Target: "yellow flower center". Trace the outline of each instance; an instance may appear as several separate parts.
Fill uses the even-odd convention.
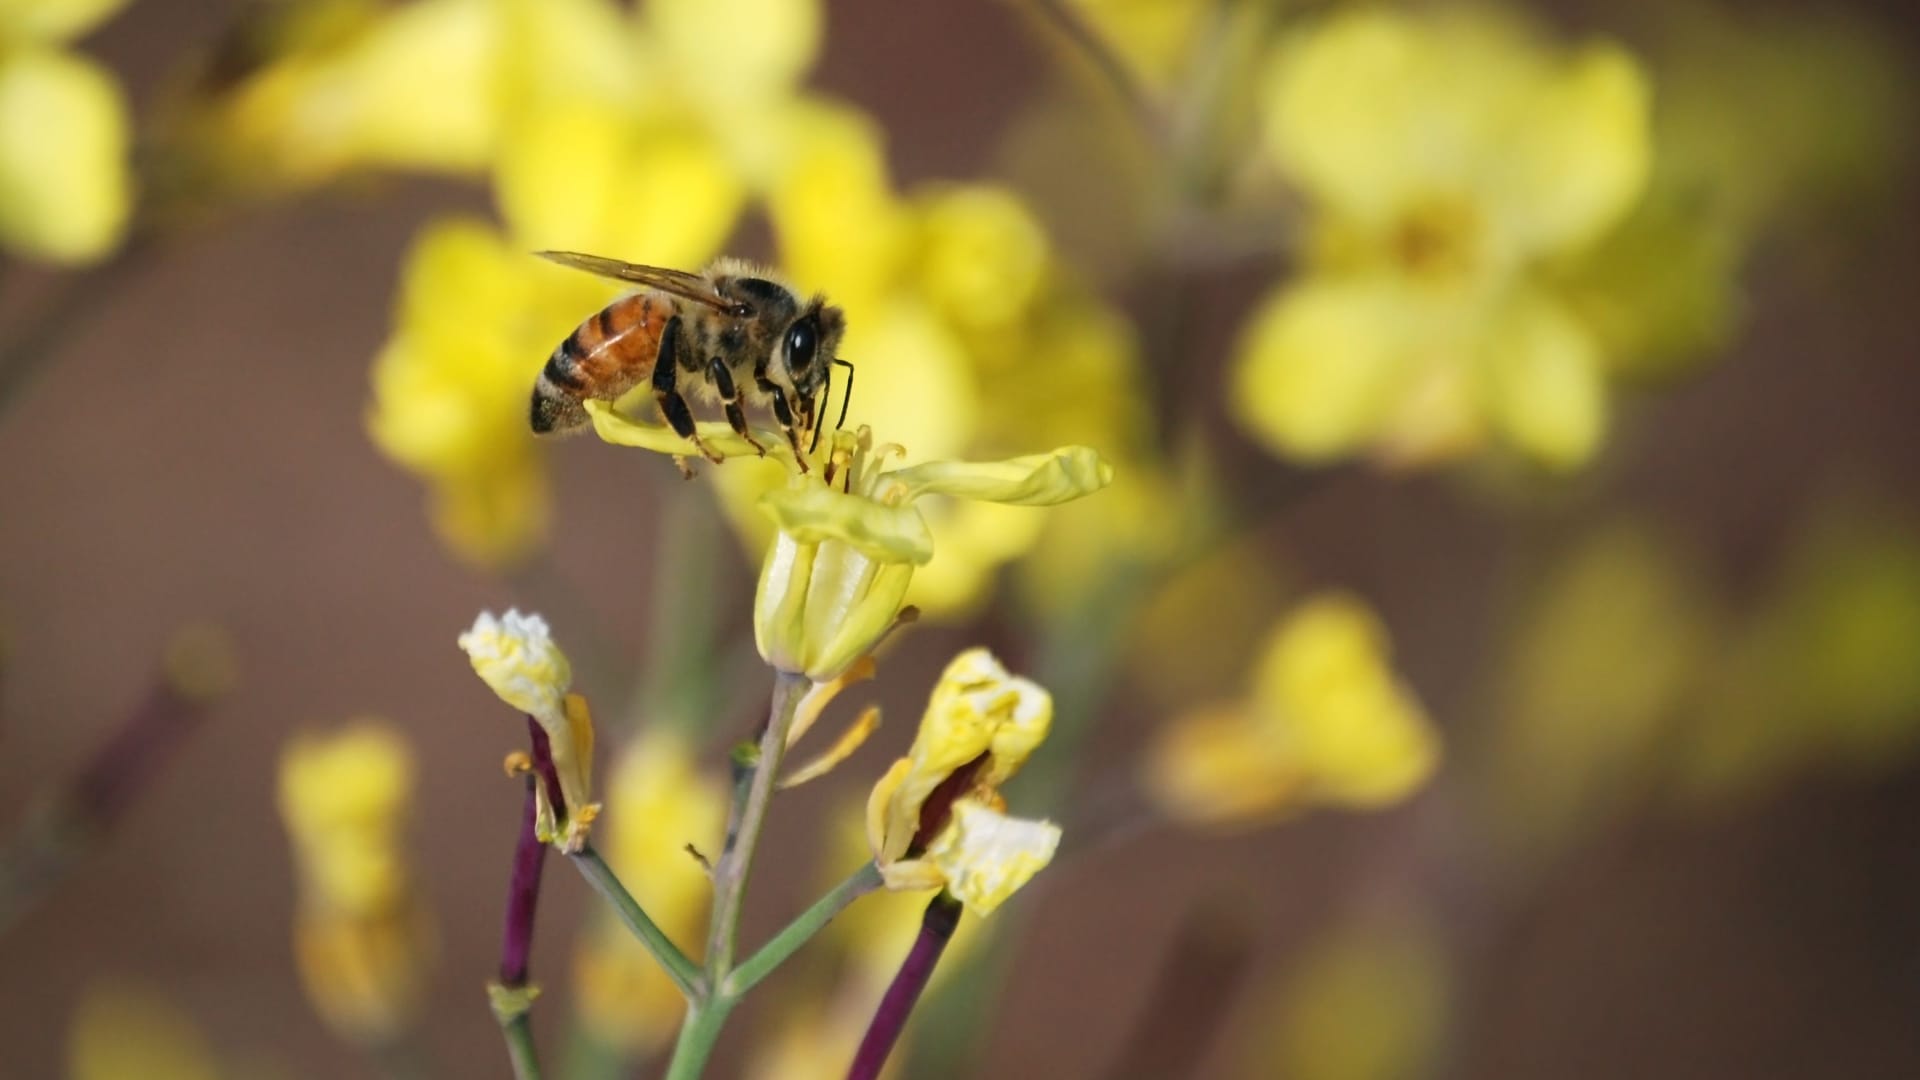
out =
[[[1455,196],[1426,197],[1411,205],[1395,225],[1388,238],[1389,257],[1397,268],[1410,277],[1436,284],[1456,283],[1469,277],[1482,262],[1484,254],[1484,223],[1476,207],[1468,200]]]

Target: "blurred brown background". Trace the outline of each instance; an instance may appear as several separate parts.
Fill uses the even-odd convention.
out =
[[[161,985],[235,1055],[305,1077],[359,1075],[364,1061],[328,1037],[305,1005],[289,962],[290,865],[273,803],[275,758],[290,729],[370,712],[396,720],[416,737],[423,763],[415,835],[443,923],[442,962],[429,1037],[449,1076],[505,1075],[506,1064],[480,989],[496,954],[503,880],[520,800],[497,766],[518,735],[453,647],[475,610],[517,601],[452,565],[428,533],[417,484],[378,457],[363,432],[369,358],[386,332],[399,252],[420,220],[449,205],[485,211],[481,194],[425,181],[388,181],[377,199],[332,194],[253,216],[181,247],[109,291],[68,328],[61,355],[0,428],[0,622],[8,643],[0,691],[0,822],[85,756],[143,692],[164,639],[185,618],[220,619],[241,641],[244,681],[103,850],[0,944],[0,1076],[58,1076],[68,1015],[82,986],[107,974]],[[1154,834],[1063,867],[1044,893],[982,1075],[1105,1076],[1182,920],[1203,909],[1247,928],[1260,970],[1283,964],[1328,913],[1380,891],[1425,890],[1472,932],[1447,1075],[1485,1077],[1920,1076],[1920,861],[1906,827],[1920,808],[1920,763],[1875,780],[1813,776],[1725,820],[1629,820],[1570,854],[1522,904],[1488,911],[1475,860],[1448,831],[1452,776],[1398,811],[1370,817],[1325,816],[1233,838]],[[1830,283],[1775,285],[1764,262],[1751,278],[1756,302],[1735,352],[1694,381],[1630,414],[1607,461],[1568,498],[1519,523],[1484,512],[1457,482],[1341,472],[1287,514],[1288,549],[1314,580],[1354,587],[1382,607],[1401,666],[1444,728],[1471,716],[1500,600],[1557,539],[1610,507],[1644,510],[1692,535],[1736,583],[1754,579],[1816,496],[1862,482],[1909,503],[1920,486],[1917,217],[1911,190],[1895,221],[1836,250]],[[997,3],[907,5],[835,2],[817,85],[871,109],[887,126],[899,178],[977,175],[1048,60],[1011,8]],[[656,507],[676,479],[664,462],[579,441],[562,448],[557,562],[638,655]],[[750,938],[807,899],[815,862],[806,822],[839,805],[911,732],[896,722],[833,784],[797,793],[774,827],[750,912]],[[107,27],[89,47],[146,94],[170,59],[214,34],[227,6],[142,2]],[[535,958],[560,1002],[565,944],[587,896],[562,866],[551,875]],[[1088,769],[1119,768],[1154,720],[1121,699],[1105,722]],[[1194,363],[1217,370],[1230,328],[1261,278],[1223,282],[1219,333]],[[967,634],[931,629],[905,645],[897,671],[926,672]],[[19,315],[48,282],[18,266],[0,284],[0,311]],[[916,680],[903,675],[880,694],[897,716],[913,715]],[[1915,45],[1911,10],[1888,2],[1877,15]],[[720,1059],[727,1076],[753,1027],[751,1009]],[[1203,1075],[1229,1075],[1231,1037],[1219,1040]],[[727,604],[744,606],[753,570],[741,559]],[[558,1047],[558,1009],[539,1010],[541,1037]],[[1234,463],[1256,484],[1263,459],[1244,448]]]

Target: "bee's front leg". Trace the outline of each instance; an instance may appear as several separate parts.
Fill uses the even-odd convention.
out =
[[[784,391],[765,375],[765,361],[763,360],[755,367],[756,386],[770,396],[773,410],[778,425],[788,440],[801,473],[805,474],[810,471],[805,451],[801,446],[793,415]]]
[[[709,378],[713,381],[722,399],[727,419],[733,430],[739,435],[763,457],[767,454],[767,449],[754,438],[746,422],[740,397],[730,371],[719,356],[709,359],[708,370]]]

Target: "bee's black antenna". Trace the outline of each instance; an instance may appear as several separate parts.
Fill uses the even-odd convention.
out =
[[[814,453],[817,448],[818,441],[821,431],[818,421],[818,410],[812,404],[812,399],[807,399],[809,406],[808,410],[813,427],[812,436],[808,450],[809,455]],[[824,384],[820,401],[823,407],[830,399],[831,385],[831,366],[826,371]]]
[[[843,428],[849,410],[855,369],[852,363],[843,359],[837,358],[832,362],[836,365],[845,367],[849,372],[846,388],[843,395],[842,409],[836,424],[836,430]]]

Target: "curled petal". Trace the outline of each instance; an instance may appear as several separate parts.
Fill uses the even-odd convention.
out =
[[[989,915],[1052,860],[1061,838],[1061,829],[1051,822],[1011,818],[983,802],[969,799],[956,802],[952,824],[928,847],[927,860],[938,867],[949,891],[976,914]]]
[[[881,562],[923,565],[933,556],[932,536],[920,512],[908,505],[892,505],[836,491],[817,485],[773,491],[762,497],[759,506],[783,532],[802,544],[838,540]]]
[[[930,462],[889,473],[881,482],[898,486],[908,500],[927,494],[945,494],[968,499],[1024,506],[1051,506],[1081,498],[1107,486],[1112,481],[1113,469],[1092,448],[1069,445],[1044,454],[1028,455],[991,463]]]

